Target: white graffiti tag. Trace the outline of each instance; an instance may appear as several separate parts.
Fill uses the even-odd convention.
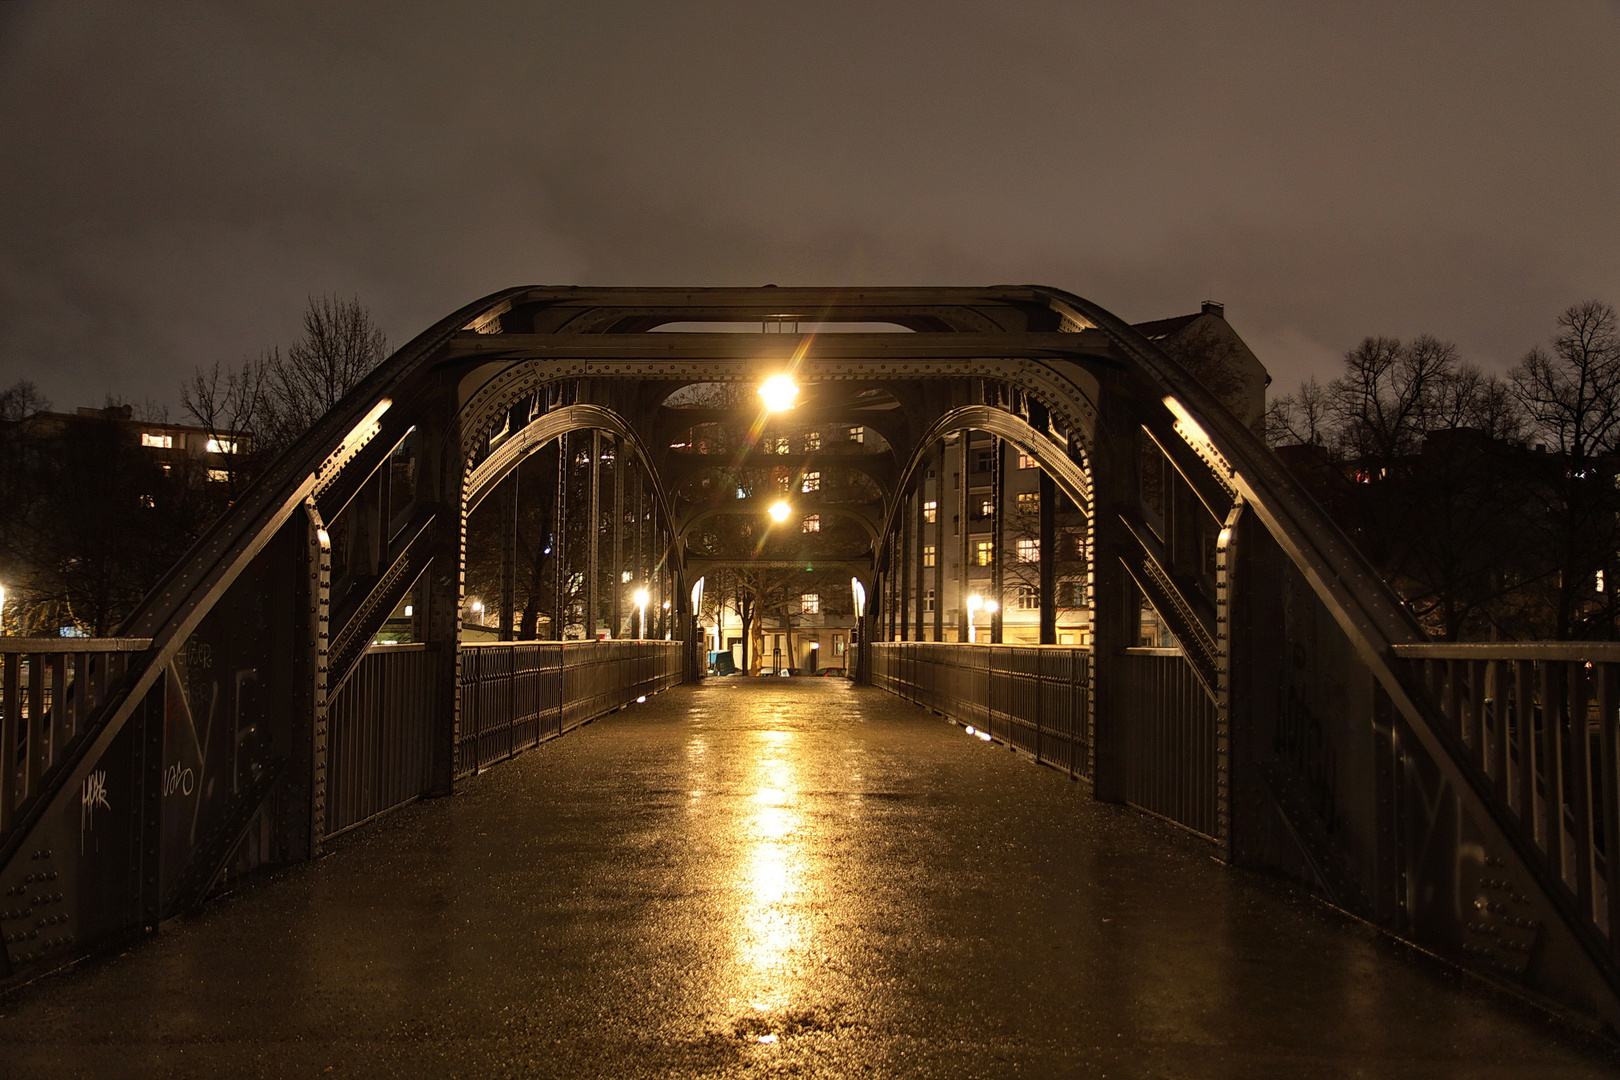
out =
[[[93,828],[94,814],[97,808],[111,810],[107,797],[106,770],[98,770],[93,772],[85,779],[81,794],[81,837]]]

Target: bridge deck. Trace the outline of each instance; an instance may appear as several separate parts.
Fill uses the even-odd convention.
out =
[[[837,681],[710,679],[607,718],[470,781],[456,798],[412,806],[339,843],[330,858],[265,878],[115,957],[85,965],[0,1000],[0,1075],[31,1076],[711,1076],[754,1072],[849,1076],[1611,1076],[1618,1062],[1606,1049],[1368,932],[1268,879],[1219,867],[1204,844],[1135,812],[1093,802],[1083,787],[882,693]]]

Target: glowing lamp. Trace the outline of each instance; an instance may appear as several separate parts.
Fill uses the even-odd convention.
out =
[[[789,374],[782,373],[771,376],[764,381],[758,391],[767,410],[773,412],[787,410],[793,408],[799,389]]]

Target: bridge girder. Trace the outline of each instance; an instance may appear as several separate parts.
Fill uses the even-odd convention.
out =
[[[1455,806],[1456,851],[1477,849],[1533,914],[1539,959],[1516,974],[1535,989],[1620,1022],[1620,968],[1590,906],[1487,775],[1399,654],[1424,640],[1402,603],[1251,432],[1162,349],[1097,304],[1055,289],[597,289],[517,287],[464,306],[396,352],[276,462],[144,600],[120,633],[151,642],[106,694],[86,729],[0,842],[0,886],[19,889],[29,853],[84,851],[62,885],[75,898],[64,939],[88,944],[167,917],[201,898],[253,819],[274,816],[271,860],[309,857],[325,838],[326,707],[356,653],[410,581],[423,581],[433,673],[432,791],[449,791],[455,772],[460,617],[466,514],[536,447],[571,430],[607,431],[633,446],[654,487],[674,612],[687,621],[690,577],[725,561],[684,554],[664,478],[671,460],[659,408],[673,390],[693,382],[750,382],[789,365],[800,381],[887,387],[900,406],[872,419],[895,455],[872,559],[841,561],[872,597],[862,637],[914,590],[907,580],[919,470],[952,432],[984,430],[1027,451],[1088,515],[1094,598],[1097,794],[1128,802],[1130,697],[1116,660],[1132,647],[1133,605],[1146,598],[1179,633],[1180,656],[1219,707],[1224,816],[1215,837],[1228,860],[1265,862],[1282,843],[1336,902],[1396,930],[1427,918],[1464,935],[1468,914],[1392,891],[1380,848],[1381,760],[1435,777],[1435,804]],[[1149,475],[1219,526],[1216,598],[1201,597],[1184,537],[1147,505]],[[912,333],[738,334],[651,332],[676,322],[896,322]],[[114,864],[86,841],[82,799],[92,779],[112,777],[115,804],[133,809]],[[368,522],[351,541],[370,561],[334,596],[330,527],[347,516]],[[183,752],[219,781],[181,805],[153,770]],[[414,447],[412,501],[393,508],[383,478],[404,445]],[[1374,792],[1362,804],[1313,809],[1321,784]],[[1397,851],[1406,871],[1443,891],[1447,869]],[[39,968],[32,946],[9,944],[4,976]],[[1260,732],[1311,723],[1314,743],[1268,742]],[[97,900],[107,881],[126,882],[126,893]]]

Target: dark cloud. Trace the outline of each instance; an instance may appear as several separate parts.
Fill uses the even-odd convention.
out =
[[[1620,14],[1614,3],[1482,4],[937,3],[695,4],[156,4],[0,2],[0,383],[33,377],[63,406],[97,400],[104,391],[168,400],[194,363],[239,358],[291,337],[307,293],[359,294],[399,343],[465,300],[511,283],[664,284],[1045,282],[1078,291],[1136,320],[1186,311],[1215,296],[1285,384],[1327,363],[1365,334],[1435,332],[1496,367],[1547,335],[1560,307],[1591,295],[1620,302]]]

